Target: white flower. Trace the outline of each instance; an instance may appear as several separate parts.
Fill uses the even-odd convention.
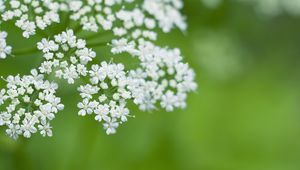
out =
[[[15,141],[18,137],[18,136],[22,134],[22,129],[21,131],[20,125],[10,124],[9,123],[8,128],[6,131],[7,135],[14,139]]]
[[[43,38],[41,42],[38,42],[37,47],[38,49],[43,51],[43,53],[49,53],[51,51],[57,51],[59,46],[56,44],[55,43],[53,40],[49,41],[44,38]]]
[[[167,91],[166,94],[161,97],[161,106],[167,110],[165,111],[168,111],[169,112],[174,110],[174,106],[176,103],[176,99],[177,101],[176,97],[172,91]]]
[[[3,88],[0,92],[0,105],[4,104],[4,100],[5,102],[8,96],[6,94],[6,90],[4,89]]]
[[[36,33],[36,28],[43,30],[47,27],[54,23],[58,23],[60,22],[60,18],[58,13],[60,9],[60,3],[56,2],[53,2],[56,0],[45,0],[47,1],[41,0],[27,0],[23,1],[17,0],[12,0],[10,1],[5,3],[6,7],[2,1],[0,4],[0,11],[2,15],[1,16],[3,21],[7,21],[11,20],[16,19],[16,21],[15,25],[23,30],[23,37],[28,38]]]
[[[119,126],[119,123],[115,120],[117,119],[112,118],[114,119],[110,119],[105,123],[103,124],[104,128],[106,131],[107,135],[114,134],[116,133],[116,128],[120,127]]]
[[[183,3],[182,0],[144,0],[142,4],[137,4],[135,8],[130,7],[134,0],[85,0],[81,1],[75,0],[70,0],[68,4],[72,14],[70,18],[75,21],[79,20],[83,30],[96,32],[102,29],[106,31],[112,30],[115,36],[119,37],[123,37],[126,35],[133,38],[143,37],[152,40],[156,40],[156,33],[153,31],[157,26],[165,32],[168,32],[175,27],[179,27],[182,31],[186,29],[185,17],[181,15],[180,11],[183,7]]]
[[[34,119],[35,117],[30,120],[31,119],[24,119],[22,126],[21,124],[21,128],[23,131],[23,136],[26,138],[30,138],[32,133],[36,133],[37,131],[36,127],[34,126],[36,122]]]
[[[81,116],[85,116],[87,114],[91,114],[93,111],[93,107],[92,109],[91,104],[88,99],[84,99],[83,102],[78,103],[77,107],[78,105],[78,109],[79,108],[81,109],[78,114]]]
[[[81,49],[77,51],[76,50],[76,55],[79,57],[80,61],[80,63],[85,65],[89,62],[93,60],[92,59],[96,57],[96,53],[91,49],[85,48],[83,48]]]
[[[4,1],[2,0],[0,0],[0,12],[2,13],[5,9]]]
[[[7,45],[6,41],[7,33],[3,31],[0,31],[0,59],[4,59],[8,56],[7,55],[11,54],[12,48],[12,47]]]
[[[112,40],[112,47],[111,51],[113,54],[117,54],[125,52],[129,52],[133,51],[135,47],[135,43],[133,41],[128,43],[127,41],[128,41],[127,39],[123,38],[119,40],[115,40],[117,39]]]
[[[7,112],[4,112],[0,114],[0,126],[6,125],[10,124],[10,120],[12,117],[12,115]]]
[[[49,130],[49,122],[55,118],[55,114],[59,111],[65,107],[60,103],[60,98],[56,97],[55,94],[58,87],[56,84],[44,80],[44,76],[37,73],[37,70],[31,70],[32,75],[22,76],[24,77],[16,76],[10,76],[6,79],[7,83],[6,89],[0,90],[0,126],[6,126],[7,128],[6,133],[15,140],[18,136],[22,135],[27,138],[30,138],[32,134],[38,131],[37,126],[40,130],[42,135],[46,134],[51,137],[51,133]],[[3,108],[4,104],[8,104],[8,107],[4,107]]]
[[[55,118],[55,116],[53,112],[52,111],[52,104],[50,103],[45,104],[47,105],[40,105],[39,108],[40,110],[35,112],[35,114],[39,115],[44,122],[46,119],[51,120]]]
[[[132,54],[138,57],[141,62],[139,69],[130,71],[130,79],[128,88],[129,88],[131,92],[134,99],[135,104],[139,105],[141,110],[150,110],[155,109],[156,103],[160,101],[161,106],[168,111],[172,111],[176,108],[185,108],[186,105],[185,100],[186,93],[196,90],[197,86],[195,82],[195,74],[193,70],[189,68],[188,64],[182,63],[182,57],[178,49],[171,50],[166,48],[155,47],[152,43],[148,42],[140,42],[138,49]]]
[[[76,21],[79,20],[80,24],[81,24],[83,29],[89,31],[97,32],[101,28],[105,30],[110,30],[112,27],[114,20],[115,22],[115,17],[113,13],[112,12],[112,6],[119,4],[120,8],[121,6],[120,0],[105,0],[104,2],[101,0],[84,0],[80,1],[76,0],[70,0],[69,3],[69,7],[72,14],[70,17],[71,19]]]
[[[86,65],[93,60],[92,59],[96,57],[96,53],[91,49],[85,47],[86,44],[84,40],[75,38],[73,30],[68,30],[62,33],[55,36],[55,40],[50,40],[42,39],[42,41],[37,44],[39,50],[40,50],[44,53],[43,57],[46,59],[39,68],[40,73],[51,74],[55,69],[56,77],[61,79],[62,78],[66,80],[70,84],[74,84],[76,80],[80,78],[80,76],[86,76],[87,72]]]
[[[95,110],[95,115],[96,113],[95,120],[96,120],[100,122],[103,121],[101,120],[108,121],[110,119],[108,115],[110,111],[109,109],[109,105],[105,104],[103,105],[99,105]]]
[[[42,121],[41,125],[38,125],[39,131],[40,129],[40,133],[43,137],[47,136],[52,137],[53,133],[52,132],[52,128],[49,123],[46,123],[46,121]]]
[[[181,15],[179,10],[181,10],[183,6],[183,2],[180,0],[144,0],[143,9],[146,10],[149,14],[153,15],[156,20],[158,21],[159,25],[163,30],[165,32],[169,32],[172,28],[176,27],[175,26],[180,28],[181,30],[185,30],[186,28],[185,18]]]
[[[180,11],[183,7],[182,0],[144,0],[140,2],[132,0],[70,0],[66,1],[54,0],[0,0],[0,25],[9,20],[22,30],[22,35],[27,38],[37,33],[42,36],[36,47],[40,52],[43,59],[36,69],[31,70],[31,75],[19,76],[8,76],[5,80],[7,84],[5,89],[0,89],[0,126],[6,127],[6,134],[16,140],[20,135],[28,139],[35,133],[39,133],[43,136],[53,136],[51,122],[64,107],[60,98],[56,96],[58,85],[47,80],[50,76],[55,82],[55,78],[64,79],[69,84],[74,84],[77,88],[81,98],[77,105],[79,109],[78,115],[82,116],[93,115],[95,120],[101,124],[108,135],[116,133],[118,127],[131,117],[127,103],[131,100],[143,111],[156,109],[159,105],[167,111],[172,111],[177,108],[185,108],[187,93],[196,90],[195,74],[188,64],[184,63],[179,49],[162,48],[153,44],[158,38],[157,29],[161,29],[166,33],[177,27],[183,31],[186,29],[185,17],[181,15]],[[103,44],[114,55],[134,56],[139,63],[136,69],[126,70],[123,64],[103,61],[101,56],[89,47],[97,47]],[[12,53],[12,48],[6,44],[7,35],[5,31],[0,32],[0,59],[4,59]],[[98,42],[101,33],[107,33],[113,37],[105,42]],[[74,30],[68,29],[56,35],[51,31],[75,26]],[[65,14],[64,22],[60,22],[61,14]],[[85,33],[81,34],[81,30],[90,31]],[[86,40],[77,37],[86,36]],[[96,57],[99,64],[94,64]],[[67,21],[71,19],[72,25]],[[93,38],[95,42],[89,42]],[[13,55],[17,57],[18,52]]]
[[[88,114],[95,113],[95,120],[102,122],[104,121],[103,125],[107,131],[107,134],[111,134],[115,133],[117,128],[119,123],[116,121],[126,122],[129,115],[129,110],[126,106],[126,100],[131,99],[131,94],[127,88],[127,83],[128,85],[126,74],[124,70],[124,66],[121,64],[109,64],[105,62],[102,62],[101,65],[93,65],[89,75],[91,84],[89,84],[82,86],[78,89],[82,97],[83,101],[78,103],[78,108],[80,108],[79,115],[85,116],[88,112]],[[91,108],[90,103],[94,103]]]

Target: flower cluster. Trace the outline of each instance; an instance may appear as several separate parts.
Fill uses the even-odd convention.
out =
[[[8,56],[7,55],[11,54],[12,48],[11,46],[8,46],[6,41],[7,33],[3,31],[2,33],[0,30],[0,59],[4,59]]]
[[[120,64],[109,64],[105,62],[102,62],[101,65],[93,65],[90,71],[89,70],[90,83],[79,87],[78,89],[83,100],[82,102],[78,103],[78,107],[80,108],[79,115],[84,116],[88,114],[95,114],[95,120],[100,122],[104,122],[103,125],[106,130],[106,134],[115,134],[116,130],[120,123],[126,122],[129,115],[129,110],[126,106],[126,100],[131,99],[131,94],[127,87],[128,85],[128,79],[124,70],[124,65]]]
[[[175,49],[161,48],[149,42],[140,42],[140,44],[134,52],[130,53],[134,56],[138,57],[141,63],[139,68],[135,70],[130,71],[130,81],[129,89],[131,90],[134,101],[135,104],[139,105],[141,110],[151,110],[156,108],[157,102],[160,102],[161,107],[168,111],[172,111],[176,108],[185,108],[186,106],[185,99],[188,92],[196,90],[197,86],[198,85],[194,82],[195,74],[193,70],[189,68],[188,64],[184,63],[179,49]]]
[[[177,27],[181,29],[181,30],[185,30],[187,26],[185,20],[185,18],[181,15],[180,11],[183,7],[183,2],[180,0],[145,0],[143,5],[143,9],[148,12],[148,14],[152,15],[158,22],[159,27],[165,32],[170,32],[171,28]]]
[[[80,20],[80,24],[82,25],[84,30],[96,32],[99,31],[99,27],[103,28],[105,30],[110,30],[112,27],[114,20],[115,22],[115,17],[112,10],[112,6],[113,6],[118,3],[119,5],[122,1],[109,0],[111,1],[105,0],[81,0],[83,1],[76,0],[72,0],[68,2],[69,8],[72,13],[73,14],[69,17],[73,20]]]
[[[80,20],[80,24],[82,25],[84,30],[92,31],[95,32],[99,31],[100,26],[104,30],[113,30],[117,35],[121,34],[125,35],[124,31],[131,28],[144,26],[147,28],[153,29],[157,25],[165,32],[169,32],[173,27],[178,27],[182,30],[185,30],[186,28],[185,18],[181,15],[180,11],[183,6],[182,0],[145,0],[141,5],[135,4],[134,8],[131,7],[134,0],[85,0],[81,1],[77,0],[71,0],[68,2],[69,10],[72,12],[71,19],[76,20]],[[119,24],[121,20],[122,24]]]
[[[53,23],[60,23],[60,18],[58,13],[60,9],[61,4],[52,0],[0,0],[0,11],[2,14],[1,16],[3,21],[16,20],[16,26],[23,30],[23,36],[28,38],[36,33],[37,28],[43,30],[47,27]]]
[[[169,32],[176,27],[183,31],[186,29],[185,17],[181,15],[180,11],[183,7],[182,0],[145,0],[141,2],[136,0],[72,0],[61,2],[57,0],[0,0],[0,11],[2,24],[9,20],[15,21],[15,25],[23,29],[23,36],[27,38],[35,34],[37,30],[42,31],[54,23],[60,23],[62,16],[67,21],[54,30],[66,30],[59,33],[48,34],[39,41],[33,51],[38,51],[42,56],[42,61],[37,68],[32,70],[32,74],[28,76],[9,76],[6,80],[8,88],[0,90],[0,106],[5,109],[0,110],[0,126],[6,126],[8,135],[15,139],[21,135],[28,138],[38,131],[44,136],[52,136],[50,122],[60,110],[64,108],[60,98],[56,97],[57,83],[50,83],[49,78],[66,80],[70,84],[75,84],[81,97],[77,105],[80,116],[93,115],[96,121],[101,123],[107,134],[114,134],[119,126],[131,117],[128,102],[132,101],[143,111],[148,111],[160,107],[169,112],[177,108],[186,108],[187,93],[196,90],[195,73],[183,59],[180,50],[156,46],[155,42],[158,38],[157,31],[161,30],[165,33]],[[118,55],[127,55],[137,58],[139,62],[135,68],[128,69],[124,63],[116,63],[103,61],[100,55],[89,47],[108,43],[98,42],[94,44],[87,43],[91,37],[78,37],[90,35],[95,35],[94,40],[99,36],[98,32],[105,33],[113,33],[113,37],[106,46],[113,56]],[[4,58],[11,53],[11,47],[6,45],[6,32],[0,32],[0,57]],[[93,64],[95,59],[100,60],[100,64]],[[88,34],[79,34],[83,31]],[[55,74],[54,78],[48,75]]]
[[[122,24],[118,24],[114,26],[113,31],[114,35],[123,39],[125,38],[132,41],[133,43],[136,39],[140,38],[143,38],[151,40],[156,40],[157,38],[157,33],[153,31],[156,28],[157,24],[154,18],[148,17],[144,14],[142,9],[138,8],[133,8],[135,9],[131,10],[122,9],[116,13],[116,16],[117,20]]]
[[[7,88],[0,91],[0,126],[7,126],[6,132],[11,138],[17,139],[21,135],[27,138],[31,137],[31,134],[35,133],[39,131],[41,135],[46,136],[52,136],[52,132],[50,124],[50,121],[54,119],[56,113],[64,108],[60,98],[56,96],[57,84],[44,80],[44,76],[39,74],[38,74],[37,70],[31,70],[32,75],[24,76],[23,77],[17,76],[10,76],[6,79],[7,83]]]
[[[96,57],[96,53],[91,49],[87,48],[85,40],[77,39],[74,34],[73,30],[68,30],[60,34],[55,36],[55,40],[42,39],[42,41],[37,44],[37,48],[45,54],[43,56],[45,60],[39,68],[39,71],[44,74],[51,74],[55,69],[55,74],[58,78],[67,80],[68,84],[72,84],[81,76],[87,76],[87,69],[85,65],[89,62]]]

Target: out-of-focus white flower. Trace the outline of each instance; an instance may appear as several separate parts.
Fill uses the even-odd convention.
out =
[[[287,13],[291,15],[298,16],[300,15],[300,0],[235,0],[235,1],[244,3],[252,5],[254,7],[258,14],[265,16],[272,17],[285,13]],[[211,8],[215,8],[219,7],[221,3],[226,0],[202,0],[203,3],[206,7]]]
[[[280,14],[285,12],[291,15],[299,16],[300,14],[300,0],[237,0],[239,1],[248,3],[253,5],[260,14],[263,14],[267,16],[276,16]]]
[[[199,37],[203,37],[201,38],[195,39],[194,44],[193,42],[193,47],[196,53],[199,54],[198,61],[204,74],[208,75],[209,78],[219,81],[224,81],[231,80],[238,77],[243,74],[247,67],[247,57],[245,57],[247,54],[243,49],[238,40],[235,39],[233,35],[229,36],[227,32],[203,31],[204,32],[199,32]]]
[[[60,23],[60,18],[58,13],[60,9],[60,5],[59,1],[53,0],[16,0],[2,0],[0,3],[0,8],[1,16],[3,21],[16,20],[15,25],[23,30],[23,36],[28,38],[36,33],[36,29],[38,28],[42,30],[54,23]]]
[[[70,19],[75,20],[79,20],[83,30],[96,32],[100,30],[106,30],[104,31],[112,30],[115,35],[121,37],[126,35],[133,37],[142,36],[154,40],[156,39],[156,34],[153,30],[158,27],[162,29],[165,32],[170,32],[173,28],[177,27],[184,31],[187,27],[184,16],[179,12],[183,8],[183,4],[182,0],[145,0],[140,4],[136,4],[134,9],[131,7],[135,0],[85,0],[81,1],[77,0],[70,0],[68,3],[71,13]]]
[[[202,0],[203,3],[206,7],[211,8],[216,8],[221,4],[223,0]]]
[[[185,22],[185,18],[181,15],[180,11],[183,7],[183,2],[180,0],[144,0],[143,9],[146,11],[155,18],[158,22],[159,27],[165,32],[169,32],[172,28],[177,27],[178,27],[182,30],[185,30],[187,26]]]

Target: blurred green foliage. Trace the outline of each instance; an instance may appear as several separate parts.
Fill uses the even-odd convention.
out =
[[[24,169],[29,170],[82,170],[86,169],[95,170],[198,170],[300,170],[300,60],[299,56],[300,52],[300,18],[283,15],[272,18],[259,17],[252,8],[230,1],[226,1],[217,8],[209,9],[203,6],[200,0],[186,0],[184,12],[188,20],[189,28],[186,34],[176,31],[169,35],[162,35],[159,44],[181,48],[186,59],[196,71],[199,88],[197,92],[189,96],[187,109],[169,113],[158,111],[151,113],[143,113],[133,106],[132,112],[137,116],[119,129],[117,135],[107,136],[103,130],[101,125],[88,116],[84,118],[77,116],[76,103],[79,97],[74,91],[75,87],[64,84],[58,94],[65,100],[66,110],[60,113],[53,122],[54,138],[43,138],[36,134],[29,140],[22,139],[14,141],[4,135],[3,128],[0,134],[0,170]],[[0,76],[6,76],[10,74],[27,74],[31,68],[36,67],[41,59],[38,55],[18,56],[0,62]],[[7,41],[17,48],[25,48],[37,42],[39,38],[27,40],[20,38],[20,31],[8,25],[6,30],[15,33]],[[98,48],[97,53],[105,59],[110,59],[106,49]],[[130,63],[132,59],[119,57],[114,60]],[[4,87],[4,82],[0,81],[0,87]]]

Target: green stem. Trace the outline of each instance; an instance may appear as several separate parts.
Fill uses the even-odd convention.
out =
[[[103,32],[98,32],[100,33],[90,35],[85,37],[85,39],[90,41],[94,39],[99,37],[100,36],[106,36],[111,34],[108,34],[113,32],[109,31],[105,31]]]
[[[82,24],[81,26],[80,24],[76,26],[73,30],[75,35],[81,32],[82,30]]]
[[[64,23],[62,27],[60,28],[62,29],[57,29],[59,30],[55,32],[55,36],[56,35],[62,32],[63,31],[67,30],[68,27],[70,23],[70,13],[68,12],[69,13],[64,13],[65,17],[64,16],[63,23]]]
[[[36,53],[38,52],[38,50],[35,46],[34,48],[30,48],[26,49],[15,50],[12,55],[24,55]]]
[[[88,47],[103,47],[108,45],[110,43],[108,42],[101,42],[97,43],[87,44]]]
[[[33,169],[33,162],[29,159],[27,151],[26,151],[28,147],[28,140],[24,138],[20,138],[19,141],[18,145],[15,152],[14,151],[13,158],[15,162],[17,162],[19,163],[14,165],[15,169],[21,169],[25,167],[27,168],[25,169]]]

